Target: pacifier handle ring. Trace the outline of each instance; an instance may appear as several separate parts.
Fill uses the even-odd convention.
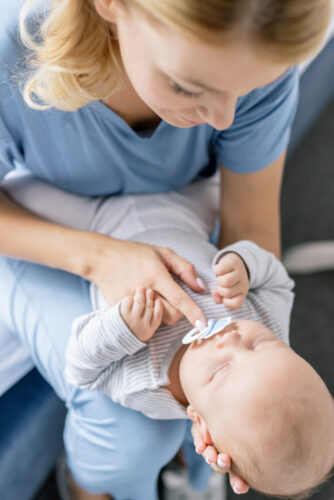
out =
[[[198,331],[196,327],[191,330],[183,337],[182,342],[184,344],[189,344],[197,340],[201,339],[206,338],[206,335],[209,334],[212,329],[214,325],[214,321],[210,319],[208,322],[208,324],[203,330],[199,331]],[[195,333],[198,332],[197,334]]]
[[[225,328],[227,326],[233,321],[231,315],[230,317],[220,319],[220,320],[216,321],[212,319],[208,319],[208,324],[203,330],[199,331],[195,327],[191,330],[183,337],[182,342],[184,344],[189,344],[197,340],[205,339],[209,338],[220,330]]]
[[[193,342],[198,339],[203,338],[203,332],[209,329],[207,327],[201,331],[198,331],[197,328],[194,328],[187,333],[183,338],[182,341],[183,344],[189,344]]]

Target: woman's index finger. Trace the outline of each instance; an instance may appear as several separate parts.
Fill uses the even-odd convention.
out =
[[[158,291],[169,303],[183,314],[190,322],[194,326],[196,320],[199,320],[206,324],[206,320],[205,316],[203,312],[185,291],[177,284],[168,272],[160,282]]]

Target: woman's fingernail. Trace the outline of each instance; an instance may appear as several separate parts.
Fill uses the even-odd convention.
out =
[[[208,457],[205,457],[205,461],[210,465],[214,462],[210,461]]]
[[[226,468],[228,464],[225,462],[219,457],[218,458],[217,463],[219,467],[224,468]]]
[[[201,320],[196,320],[195,322],[195,326],[198,331],[202,331],[206,326]]]
[[[202,280],[199,276],[196,280],[199,286],[204,290],[208,289],[207,288],[203,280]]]

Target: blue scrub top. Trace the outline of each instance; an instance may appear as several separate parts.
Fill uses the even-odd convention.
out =
[[[185,129],[175,127],[162,120],[152,134],[138,134],[118,115],[99,101],[93,102],[74,112],[67,112],[54,109],[43,111],[30,109],[24,101],[20,91],[16,74],[24,72],[24,58],[28,53],[18,36],[18,12],[25,0],[0,1],[0,180],[9,172],[18,167],[28,170],[39,177],[71,192],[93,196],[121,193],[163,192],[184,186],[199,176],[213,175],[218,162],[236,173],[248,173],[262,169],[277,159],[287,146],[298,97],[298,74],[294,67],[272,84],[255,90],[238,99],[234,124],[227,130],[219,131],[206,124]]]

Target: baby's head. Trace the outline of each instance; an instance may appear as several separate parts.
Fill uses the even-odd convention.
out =
[[[190,415],[199,425],[206,443],[212,441],[218,451],[230,455],[232,463],[232,470],[244,479],[251,487],[264,493],[288,498],[305,493],[322,482],[334,464],[334,408],[333,399],[324,383],[312,367],[264,326],[253,321],[241,320],[233,323],[217,334],[199,343],[192,343],[183,356],[180,366],[180,379],[185,394],[190,404]]]

